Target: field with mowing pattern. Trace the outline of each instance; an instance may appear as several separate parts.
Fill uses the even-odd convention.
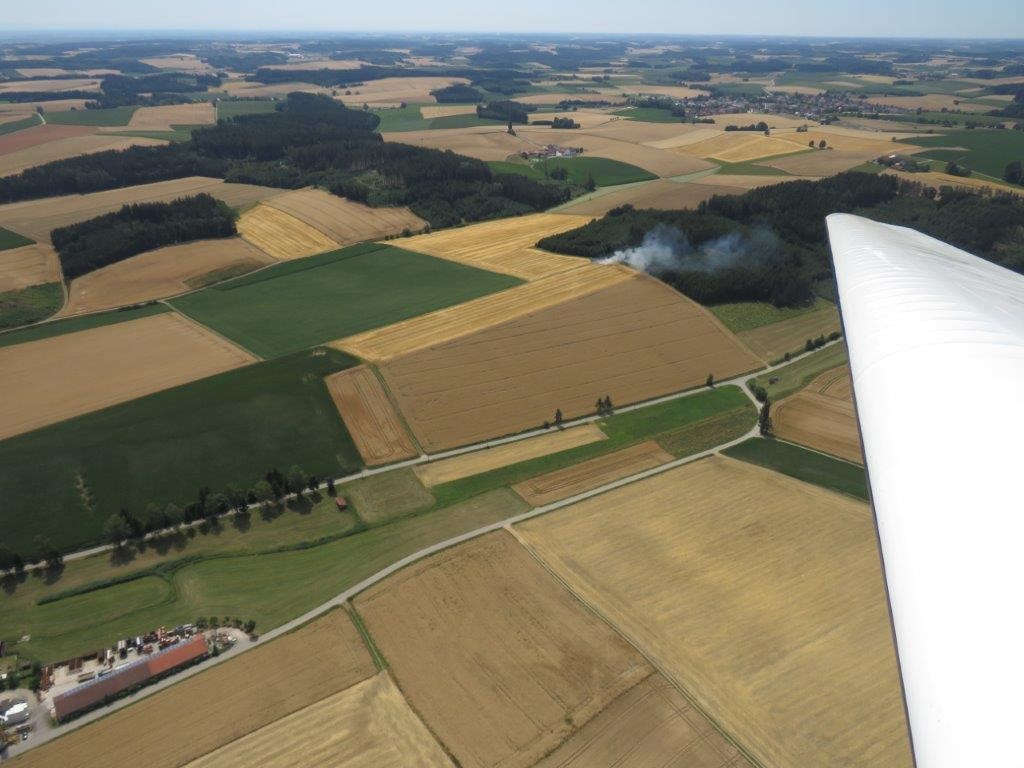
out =
[[[388,235],[397,235],[406,230],[419,231],[427,224],[407,208],[391,207],[369,207],[318,189],[303,189],[280,194],[267,200],[266,205],[284,212],[311,226],[342,246],[373,239],[380,239]]]
[[[358,479],[345,484],[344,492],[362,521],[368,525],[376,525],[429,508],[434,505],[434,498],[421,483],[411,468],[403,468]]]
[[[262,204],[242,214],[238,221],[238,232],[244,239],[274,258],[279,260],[296,259],[337,249],[340,245],[317,229],[297,218],[276,208]]]
[[[849,366],[841,366],[818,376],[804,389],[776,404],[772,418],[776,436],[791,442],[796,442],[855,463],[861,463],[863,459],[858,427],[852,397]]]
[[[367,466],[377,466],[413,457],[418,453],[399,415],[374,371],[369,366],[359,366],[330,376],[326,381],[330,393],[363,459]]]
[[[738,336],[753,352],[767,362],[772,362],[782,359],[787,352],[794,354],[804,351],[806,341],[840,331],[840,323],[838,311],[835,305],[820,299],[812,310],[796,313],[780,312],[778,321],[739,331]],[[749,315],[746,322],[751,322]]]

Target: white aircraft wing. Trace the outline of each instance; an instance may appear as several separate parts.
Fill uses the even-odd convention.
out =
[[[848,214],[833,214],[827,219],[871,495],[877,524],[915,756],[918,767],[1024,766],[1024,753],[1019,742],[1024,722],[1024,277],[910,229],[881,224]]]

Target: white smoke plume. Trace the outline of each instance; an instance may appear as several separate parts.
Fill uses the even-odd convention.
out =
[[[669,271],[689,271],[712,272],[722,269],[741,265],[750,266],[757,262],[762,262],[776,252],[776,237],[770,230],[758,229],[746,234],[734,232],[706,242],[695,248],[680,230],[660,224],[645,235],[641,245],[631,248],[621,249],[606,258],[598,259],[598,263],[622,263],[639,270],[653,274]]]

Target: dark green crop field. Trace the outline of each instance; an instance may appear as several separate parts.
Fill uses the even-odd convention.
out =
[[[17,248],[32,244],[36,241],[1,227],[0,228],[0,251]]]
[[[597,186],[609,186],[657,179],[656,175],[636,166],[607,158],[582,156],[571,158],[555,158],[538,161],[530,164],[496,161],[488,163],[496,173],[515,173],[539,180],[545,179],[545,171],[549,173],[557,169],[563,169],[567,172],[569,181],[579,185],[584,185],[590,175]]]
[[[787,443],[763,438],[754,438],[722,451],[725,455],[765,467],[801,480],[862,499],[868,500],[866,473],[862,467]]]
[[[50,426],[0,442],[0,526],[5,544],[27,555],[34,552],[33,536],[47,536],[59,549],[73,549],[100,540],[104,521],[119,510],[142,511],[149,503],[183,505],[195,499],[202,485],[218,493],[231,483],[247,490],[274,467],[285,473],[293,465],[320,476],[358,470],[362,462],[324,384],[323,377],[356,364],[356,360],[335,350],[317,349],[238,369]]]
[[[945,162],[952,161],[986,175],[1001,179],[1007,164],[1015,160],[1024,160],[1024,131],[987,129],[976,129],[949,132],[944,134],[916,137],[905,139],[906,143],[932,148],[919,155]]]
[[[173,300],[174,307],[260,356],[270,358],[427,313],[520,284],[519,279],[380,244],[364,244],[305,259],[288,262]]]

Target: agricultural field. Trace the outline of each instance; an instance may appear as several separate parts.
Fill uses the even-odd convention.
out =
[[[240,278],[172,300],[174,307],[264,358],[272,357],[390,324],[511,287],[519,282],[514,278],[380,244],[366,244],[309,258],[278,264],[247,277]]]
[[[869,499],[866,473],[861,466],[792,444],[772,439],[753,438],[723,451],[724,455],[769,469],[775,472],[865,501]]]
[[[19,757],[17,765],[27,767],[60,765],[69,768],[93,768],[99,765],[145,765],[154,768],[176,768],[329,697],[375,675],[376,669],[359,633],[344,610],[336,610],[298,630],[209,669]]]
[[[466,543],[404,569],[358,596],[354,603],[408,700],[454,757],[465,768],[480,766],[529,767],[652,671],[640,655],[608,627],[578,604],[507,532],[498,532]]]
[[[834,175],[855,168],[871,157],[862,150],[827,150],[809,150],[777,158],[770,158],[763,161],[765,166],[796,176],[815,178]]]
[[[741,462],[713,456],[516,526],[517,532],[575,592],[623,631],[721,727],[762,764],[793,767],[820,764],[858,766],[910,766],[912,762],[872,515],[868,505]]]
[[[466,77],[397,77],[372,80],[352,88],[343,90],[339,89],[336,98],[351,107],[359,108],[364,104],[374,107],[397,106],[403,102],[426,104],[437,103],[431,92],[455,84],[468,84]]]
[[[421,483],[411,468],[404,468],[358,479],[346,484],[344,490],[346,497],[354,505],[356,513],[366,525],[376,525],[427,509],[434,505],[434,498]]]
[[[136,109],[128,123],[128,128],[132,129],[152,131],[168,131],[173,130],[174,126],[189,125],[210,125],[216,123],[217,115],[215,108],[206,101],[162,106],[142,107]]]
[[[89,352],[74,336],[105,338],[102,356],[93,355],[71,380],[59,371],[49,386],[28,387],[18,401],[29,404],[44,397],[53,402],[52,419],[84,398],[73,390],[96,391],[95,401],[148,381],[150,390],[166,390],[0,441],[0,496],[10,502],[0,512],[6,543],[19,550],[31,552],[34,535],[48,536],[59,548],[68,549],[99,540],[105,519],[123,508],[140,511],[150,505],[187,504],[203,486],[221,493],[231,484],[248,489],[274,467],[286,472],[293,464],[321,477],[355,471],[362,463],[322,379],[355,364],[355,360],[331,349],[302,352],[271,362],[251,365],[172,388],[159,371],[195,375],[198,361],[152,342],[138,355],[160,357],[153,365],[130,369],[121,348],[110,346],[110,339],[125,336],[124,323],[23,345],[0,347],[0,354],[19,360],[25,348],[73,347],[71,357]],[[186,334],[205,334],[176,316],[169,314],[131,322],[127,329],[187,325]],[[38,407],[21,416],[4,403],[11,425],[41,418]],[[26,509],[46,510],[29,519],[19,513]],[[85,370],[97,372],[94,380],[82,375]],[[118,357],[102,369],[99,361]]]
[[[147,202],[166,202],[185,196],[207,193],[234,207],[244,206],[278,193],[279,190],[254,185],[226,183],[218,179],[202,177],[189,177],[179,179],[80,195],[70,195],[11,203],[0,205],[0,225],[40,242],[48,242],[53,229],[76,223],[120,209],[125,204]]]
[[[390,131],[386,123],[382,127],[382,138],[386,141],[444,150],[449,150],[486,161],[503,161],[510,155],[529,150],[532,145],[522,138],[509,135],[502,124],[493,124],[481,127],[409,130],[405,125]]]
[[[218,99],[216,113],[217,119],[228,119],[247,114],[263,114],[275,111],[276,102],[272,100],[240,99],[235,100],[229,99]]]
[[[156,249],[107,266],[73,280],[68,288],[68,302],[62,314],[70,315],[101,310],[173,296],[218,280],[252,271],[273,262],[265,253],[242,239],[236,238],[198,241]]]
[[[77,138],[90,134],[92,130],[87,127],[50,124],[39,124],[34,126],[0,136],[0,156],[22,151],[51,142],[64,139]]]
[[[0,387],[5,395],[0,406],[0,440],[38,428],[251,363],[255,358],[177,314],[165,313],[151,317],[28,343],[0,348]]]
[[[787,353],[795,354],[804,350],[807,339],[815,339],[821,336],[828,337],[831,333],[840,331],[841,327],[838,310],[834,304],[820,299],[813,309],[770,323],[738,332],[739,338],[756,354],[768,363],[781,359]]]
[[[269,205],[261,204],[243,213],[237,222],[238,232],[244,239],[275,259],[282,260],[295,259],[335,250],[339,247],[339,244],[320,231],[292,215]]]
[[[246,768],[253,765],[273,765],[286,764],[295,768],[316,768],[329,765],[357,768],[379,768],[383,766],[417,766],[423,768],[451,768],[451,761],[407,703],[387,672],[380,672],[376,676],[270,724],[187,764],[184,768]]]
[[[775,435],[781,439],[801,444],[855,463],[863,462],[859,432],[852,397],[852,388],[848,366],[843,366],[819,375],[804,389],[776,404],[772,415]]]
[[[536,243],[543,238],[580,227],[589,221],[583,217],[559,214],[541,213],[473,224],[403,239],[401,245],[403,249],[427,254],[448,260],[514,276],[527,280],[533,280],[585,264],[585,260],[553,254],[535,248]]]
[[[845,343],[839,342],[817,351],[770,373],[757,376],[753,380],[758,386],[763,387],[772,402],[777,402],[793,394],[806,386],[821,373],[846,364],[847,356]]]
[[[124,308],[119,310],[72,318],[56,320],[23,328],[19,328],[0,333],[0,347],[4,347],[105,326],[142,318],[171,311],[168,306],[160,304],[149,304],[140,307]]]
[[[204,63],[195,54],[174,54],[170,55],[139,59],[142,63],[163,70],[206,73],[211,72],[213,68],[208,64]]]
[[[578,156],[573,158],[554,158],[527,164],[515,162],[490,162],[491,168],[498,173],[514,173],[538,180],[542,180],[553,171],[565,170],[569,180],[582,186],[591,178],[598,187],[629,184],[656,179],[654,174],[626,163],[599,157]]]
[[[777,307],[768,302],[740,302],[715,305],[708,307],[727,328],[735,333],[739,333],[770,325],[802,315],[810,311],[832,306],[828,301],[818,298],[810,306]]]
[[[56,161],[104,151],[119,151],[135,146],[157,146],[165,143],[162,139],[140,136],[128,136],[95,134],[58,139],[19,150],[0,155],[0,177],[16,174],[33,167]]]
[[[398,413],[378,377],[370,367],[364,365],[334,374],[326,379],[327,386],[333,400],[366,465],[371,467],[387,464],[416,456],[417,451]]]
[[[761,132],[753,131],[722,132],[715,136],[696,143],[684,145],[674,150],[696,157],[733,163],[746,162],[802,151],[791,142],[772,136],[764,136]]]
[[[48,245],[38,244],[7,231],[0,229],[0,247],[0,261],[0,292],[19,289],[34,285],[60,280],[60,267],[56,252]]]
[[[701,385],[710,372],[720,379],[757,368],[761,364],[705,310],[653,278],[639,276],[476,333],[422,349],[383,364],[380,370],[418,442],[429,452],[535,428],[552,419],[559,408],[566,419],[593,412],[595,399],[609,395],[618,406]]]
[[[317,189],[303,189],[277,195],[265,201],[265,205],[284,212],[319,231],[342,247],[367,240],[381,239],[388,235],[397,235],[406,230],[415,232],[423,229],[427,224],[407,208],[389,207],[369,207]]]
[[[1009,194],[1020,196],[1024,194],[1024,190],[1019,186],[1014,186],[999,180],[973,173],[970,177],[956,176],[938,170],[910,173],[887,169],[883,170],[883,166],[876,166],[879,172],[939,189],[944,186],[958,187],[976,190],[986,190],[994,193]],[[943,163],[932,160],[932,167],[945,168]]]
[[[944,134],[916,137],[905,141],[924,148],[919,156],[946,162],[954,161],[975,171],[997,179],[1001,179],[1006,165],[1012,161],[1024,158],[1024,132],[1009,130],[988,130],[975,129],[948,132]]]
[[[685,766],[689,768],[745,768],[749,764],[740,751],[720,734],[709,720],[660,675],[654,674],[619,697],[553,752],[537,764],[535,768],[642,768],[646,766]]]
[[[127,126],[138,107],[134,106],[123,106],[110,108],[94,109],[77,108],[66,111],[49,111],[56,110],[56,104],[43,102],[47,112],[46,116],[48,124],[100,127],[106,127]]]
[[[60,283],[48,282],[12,290],[0,291],[0,329],[15,328],[49,318],[59,310],[64,300],[64,292]]]
[[[100,91],[100,80],[93,78],[68,78],[64,79],[45,79],[22,81],[10,81],[0,82],[0,99],[6,93],[29,92],[92,91]]]

